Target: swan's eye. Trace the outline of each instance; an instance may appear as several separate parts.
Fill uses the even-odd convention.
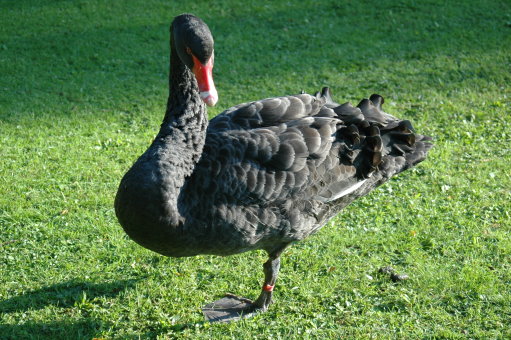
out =
[[[186,53],[190,55],[193,55],[191,49],[188,47],[186,47]]]

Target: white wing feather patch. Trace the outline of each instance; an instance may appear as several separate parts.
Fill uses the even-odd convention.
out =
[[[349,194],[353,192],[359,188],[364,184],[367,179],[363,179],[365,180],[358,182],[355,184],[338,193],[332,197],[328,198],[317,196],[314,198],[316,199],[323,202],[328,202],[333,201],[339,198]]]

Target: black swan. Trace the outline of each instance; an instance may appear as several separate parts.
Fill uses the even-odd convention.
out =
[[[206,104],[214,105],[218,99],[212,78],[214,56],[213,39],[208,26],[200,19],[187,13],[176,17],[171,25],[170,92],[165,115],[159,132],[148,149],[134,164],[121,181],[115,200],[116,215],[125,232],[137,243],[160,254],[175,257],[209,254],[225,256],[262,248],[270,255],[263,267],[265,279],[259,297],[254,301],[229,295],[205,307],[204,313],[209,321],[227,321],[266,310],[270,303],[280,264],[280,255],[287,246],[314,233],[348,204],[385,182],[392,176],[421,162],[432,145],[429,137],[415,134],[409,121],[398,119],[382,111],[383,98],[377,94],[363,100],[355,107],[348,103],[340,105],[333,101],[327,87],[313,96],[303,93],[240,104],[227,110],[208,122]]]

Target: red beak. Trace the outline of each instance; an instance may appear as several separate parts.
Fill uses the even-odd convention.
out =
[[[200,93],[201,99],[209,106],[214,106],[218,100],[218,95],[214,84],[212,75],[213,63],[214,58],[212,55],[205,65],[203,64],[192,54],[192,57],[194,65],[192,70],[196,78],[198,85]]]

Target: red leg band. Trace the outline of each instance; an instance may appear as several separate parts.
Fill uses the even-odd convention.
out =
[[[264,287],[262,288],[264,291],[271,292],[273,291],[274,287],[273,285],[266,284],[262,286]]]

